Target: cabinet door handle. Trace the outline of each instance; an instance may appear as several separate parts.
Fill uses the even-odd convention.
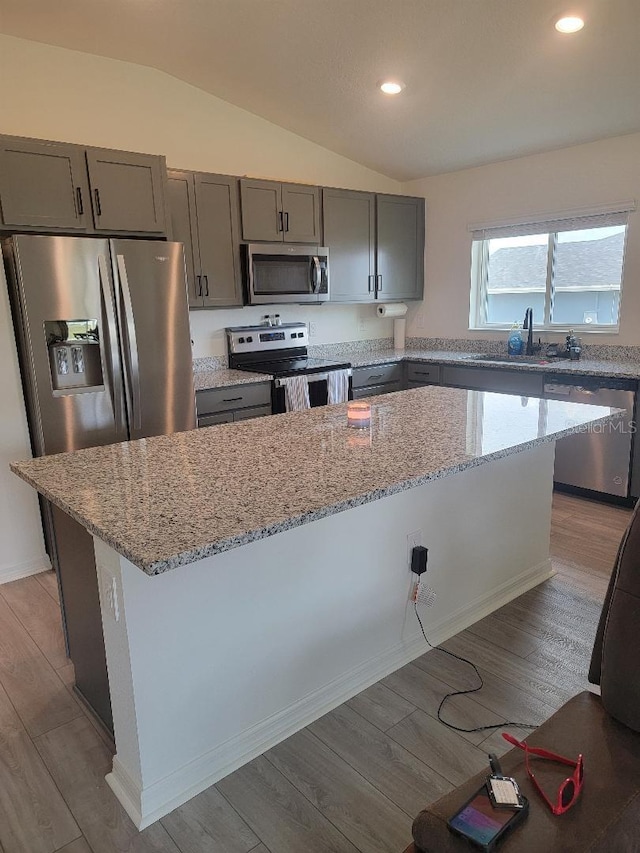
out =
[[[284,230],[285,232],[289,232],[289,213],[285,211],[284,215],[285,219],[285,225]]]
[[[371,293],[374,289],[374,283],[373,285],[374,276],[369,274],[368,279],[368,292],[370,292]]]
[[[376,275],[376,291],[378,292],[382,292],[382,276],[383,275],[380,274]]]
[[[237,402],[242,400],[244,398],[241,396],[239,397],[229,398],[223,399],[222,403],[223,402],[226,403]]]
[[[277,220],[277,231],[279,232],[283,232],[284,228],[283,217],[283,212],[279,210]]]
[[[77,205],[78,211],[78,215],[81,216],[84,214],[83,201],[82,194],[82,190],[79,185],[76,189]]]
[[[378,374],[376,375],[372,375],[368,377],[368,382],[378,380],[383,378],[383,374]]]
[[[198,298],[203,296],[202,283],[202,276],[197,274],[196,279],[198,292],[197,294]]]
[[[96,207],[96,213],[97,217],[102,215],[99,190],[97,187],[94,191],[94,195]]]
[[[204,274],[203,273],[202,279],[203,277],[205,288],[205,296],[208,298],[210,295],[209,290],[208,279],[208,275]]]

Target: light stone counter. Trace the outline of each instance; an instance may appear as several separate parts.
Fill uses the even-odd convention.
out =
[[[532,398],[525,404],[519,396],[436,387],[428,387],[372,398],[373,421],[370,433],[348,429],[344,404],[52,456],[12,464],[13,471],[110,546],[148,574],[154,575],[464,470],[564,436],[610,416],[615,410]]]
[[[442,364],[453,364],[470,367],[515,370],[529,372],[561,374],[569,376],[586,376],[620,378],[635,380],[640,379],[640,363],[631,361],[584,359],[573,361],[568,360],[540,359],[541,363],[492,361],[478,358],[479,354],[460,351],[408,349],[404,350],[382,350],[374,352],[359,352],[356,348],[351,354],[345,349],[344,356],[349,358],[353,367],[364,367],[403,360]]]
[[[222,387],[271,381],[273,377],[269,375],[225,368],[216,368],[218,369],[200,370],[194,371],[194,383],[196,391],[212,389]]]
[[[93,532],[97,575],[117,752],[106,780],[138,828],[143,829],[225,776],[426,651],[411,596],[414,580],[408,565],[408,542],[420,537],[429,550],[428,582],[438,594],[436,604],[422,613],[429,642],[436,645],[552,575],[549,553],[555,439],[620,414],[600,407],[441,387],[427,387],[372,398],[373,424],[370,432],[347,429],[343,404],[17,463],[12,469]],[[505,718],[478,707],[477,726]]]

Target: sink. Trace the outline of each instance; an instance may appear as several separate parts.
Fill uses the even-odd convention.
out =
[[[537,355],[525,356],[519,356],[476,354],[465,355],[465,360],[510,364],[523,364],[546,365],[568,360],[568,357],[549,357]]]

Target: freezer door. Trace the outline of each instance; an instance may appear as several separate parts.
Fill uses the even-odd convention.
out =
[[[116,293],[117,311],[121,342],[130,437],[134,439],[177,432],[196,428],[195,396],[183,244],[158,241],[126,240],[112,240],[111,247]]]
[[[17,334],[34,454],[41,455],[69,451],[126,440],[127,435],[113,288],[109,260],[109,246],[106,240],[50,236],[18,235],[5,242],[3,248],[8,264]]]

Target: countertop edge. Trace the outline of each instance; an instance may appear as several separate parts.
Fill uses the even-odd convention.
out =
[[[477,467],[488,462],[528,450],[540,445],[583,431],[585,425],[577,425],[547,436],[543,436],[477,457],[471,457],[456,464],[443,467],[419,476],[405,480],[304,513],[262,528],[257,528],[235,536],[150,562],[108,535],[108,533],[85,519],[47,489],[41,486],[21,468],[21,462],[10,463],[11,471],[80,524],[93,535],[100,539],[148,575],[153,576],[250,543],[339,513],[460,472]],[[620,410],[590,421],[590,425],[602,424],[623,418],[624,410]]]

